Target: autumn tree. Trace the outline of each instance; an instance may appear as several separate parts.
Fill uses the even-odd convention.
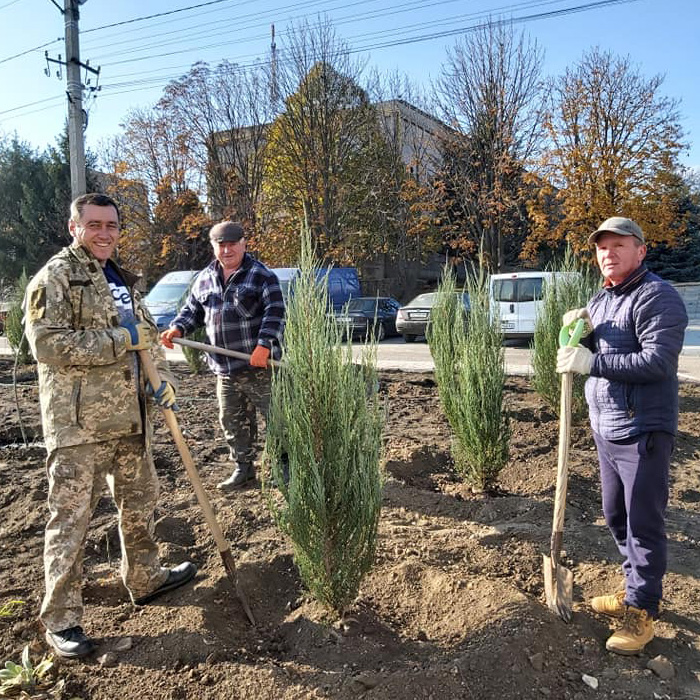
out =
[[[208,206],[215,218],[230,218],[247,222],[256,230],[258,222],[258,207],[261,196],[263,169],[263,158],[266,142],[266,128],[273,118],[271,94],[268,75],[260,66],[244,67],[224,61],[212,68],[205,63],[196,63],[187,74],[167,85],[159,105],[179,132],[188,134],[191,157],[206,178]]]
[[[355,262],[371,252],[379,232],[372,217],[385,174],[385,168],[375,167],[389,157],[378,127],[378,118],[367,93],[359,84],[360,66],[350,60],[347,48],[337,38],[327,22],[312,26],[305,24],[290,28],[284,57],[275,73],[275,84],[285,107],[270,128],[265,171],[265,205],[271,211],[265,245],[286,251],[286,261],[298,258],[298,233],[302,225],[309,228],[315,252],[319,257],[339,263]]]
[[[182,132],[161,106],[150,109],[140,109],[131,111],[122,127],[125,131],[103,149],[103,162],[106,167],[110,192],[125,209],[124,223],[132,235],[122,237],[120,253],[125,264],[141,273],[149,283],[155,281],[166,270],[195,267],[204,256],[210,222],[204,214],[201,202],[203,178],[193,159],[192,135]]]
[[[494,271],[504,267],[509,240],[526,230],[526,219],[521,197],[526,163],[535,148],[540,113],[542,52],[522,34],[516,34],[511,24],[493,21],[480,27],[459,41],[450,52],[437,83],[437,96],[445,121],[454,129],[443,140],[444,165],[436,183],[443,197],[442,209],[449,245],[462,255],[474,255],[481,247],[485,264]]]
[[[546,116],[544,122],[549,139],[536,175],[546,183],[527,204],[535,224],[533,232],[524,249],[524,256],[535,256],[541,247],[562,245],[567,240],[576,252],[587,250],[587,237],[603,220],[613,215],[623,215],[635,219],[642,227],[650,243],[671,243],[683,229],[683,220],[678,215],[678,203],[683,191],[677,159],[683,146],[676,101],[661,94],[663,76],[645,77],[626,59],[595,48],[585,54],[579,63],[551,82]]]

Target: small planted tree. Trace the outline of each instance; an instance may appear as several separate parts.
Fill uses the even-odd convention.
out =
[[[470,302],[470,310],[465,322],[462,294],[458,292],[452,274],[446,270],[440,283],[438,301],[431,313],[429,344],[434,361],[437,384],[442,405],[454,434],[452,451],[457,471],[475,490],[484,491],[492,488],[508,459],[510,431],[508,414],[504,407],[504,388],[506,378],[501,334],[497,321],[491,319],[487,279],[481,267],[479,272],[469,278],[466,286]]]
[[[269,500],[275,519],[291,540],[295,558],[303,583],[317,600],[341,616],[357,594],[362,577],[371,568],[375,553],[382,484],[380,465],[383,414],[376,391],[376,347],[369,343],[360,365],[353,365],[351,344],[340,343],[340,332],[328,310],[326,286],[317,283],[317,265],[310,252],[308,235],[303,244],[301,271],[287,305],[284,365],[273,374],[271,403],[268,418],[265,457],[281,493],[281,499],[271,490]]]
[[[24,329],[22,321],[23,315],[23,310],[22,305],[27,285],[29,280],[24,269],[16,284],[12,293],[11,303],[6,315],[5,322],[5,333],[9,343],[15,354],[15,359],[18,364],[27,364],[33,362],[33,359],[30,348],[24,333]]]
[[[568,310],[583,307],[599,287],[599,278],[590,267],[580,267],[569,248],[566,253],[563,263],[558,266],[560,271],[568,274],[557,275],[547,280],[544,290],[543,304],[535,325],[532,360],[533,368],[533,385],[538,394],[543,398],[551,410],[558,413],[559,407],[560,379],[556,371],[556,360],[563,314]],[[585,412],[586,408],[583,388],[586,377],[575,374],[573,383],[572,406],[572,416],[579,419]]]

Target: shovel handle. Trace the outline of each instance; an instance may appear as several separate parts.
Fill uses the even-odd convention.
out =
[[[250,360],[251,355],[242,352],[219,347],[183,338],[175,337],[171,339],[174,344],[195,349],[211,354],[215,354],[224,355],[244,360]],[[284,364],[277,360],[269,359],[267,363],[268,367],[280,367]]]
[[[575,322],[560,329],[559,338],[559,343],[560,347],[564,347],[568,346],[573,347],[577,346],[583,335],[585,324],[583,319],[579,318]]]
[[[230,549],[219,526],[208,498],[204,489],[193,459],[179,427],[175,414],[171,408],[161,407],[163,416],[175,442],[198,501],[203,512],[206,521],[220,551],[221,552]],[[139,355],[141,364],[151,385],[157,388],[161,383],[161,379],[156,366],[147,350],[140,350]]]
[[[560,421],[557,473],[553,519],[551,555],[553,560],[559,562],[559,551],[561,543],[564,523],[568,476],[569,439],[570,433],[573,374],[569,372],[561,374],[560,409],[559,413]],[[584,319],[577,319],[572,330],[571,326],[565,326],[561,328],[559,336],[559,343],[561,347],[578,345],[584,329]]]

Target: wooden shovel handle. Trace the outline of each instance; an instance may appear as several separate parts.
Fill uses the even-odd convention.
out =
[[[573,375],[569,372],[561,374],[560,421],[557,473],[553,520],[553,533],[562,533],[564,524],[567,489],[570,428],[571,422],[572,387]]]
[[[214,512],[204,489],[193,459],[179,427],[175,414],[172,409],[161,407],[165,421],[172,435],[185,467],[188,476],[208,526],[221,553],[229,550],[229,546],[216,519]],[[153,389],[157,390],[161,383],[161,379],[156,366],[147,350],[140,350],[139,355],[142,367]]]

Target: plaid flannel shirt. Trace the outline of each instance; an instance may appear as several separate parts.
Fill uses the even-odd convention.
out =
[[[185,335],[203,326],[205,330],[208,344],[250,354],[258,344],[271,349],[271,357],[279,357],[283,332],[285,308],[279,281],[273,272],[246,252],[240,268],[224,284],[219,263],[215,260],[198,274],[193,283],[188,297],[170,327],[176,327]],[[225,376],[250,366],[247,361],[216,354],[207,354],[207,361],[211,370],[218,375]]]

